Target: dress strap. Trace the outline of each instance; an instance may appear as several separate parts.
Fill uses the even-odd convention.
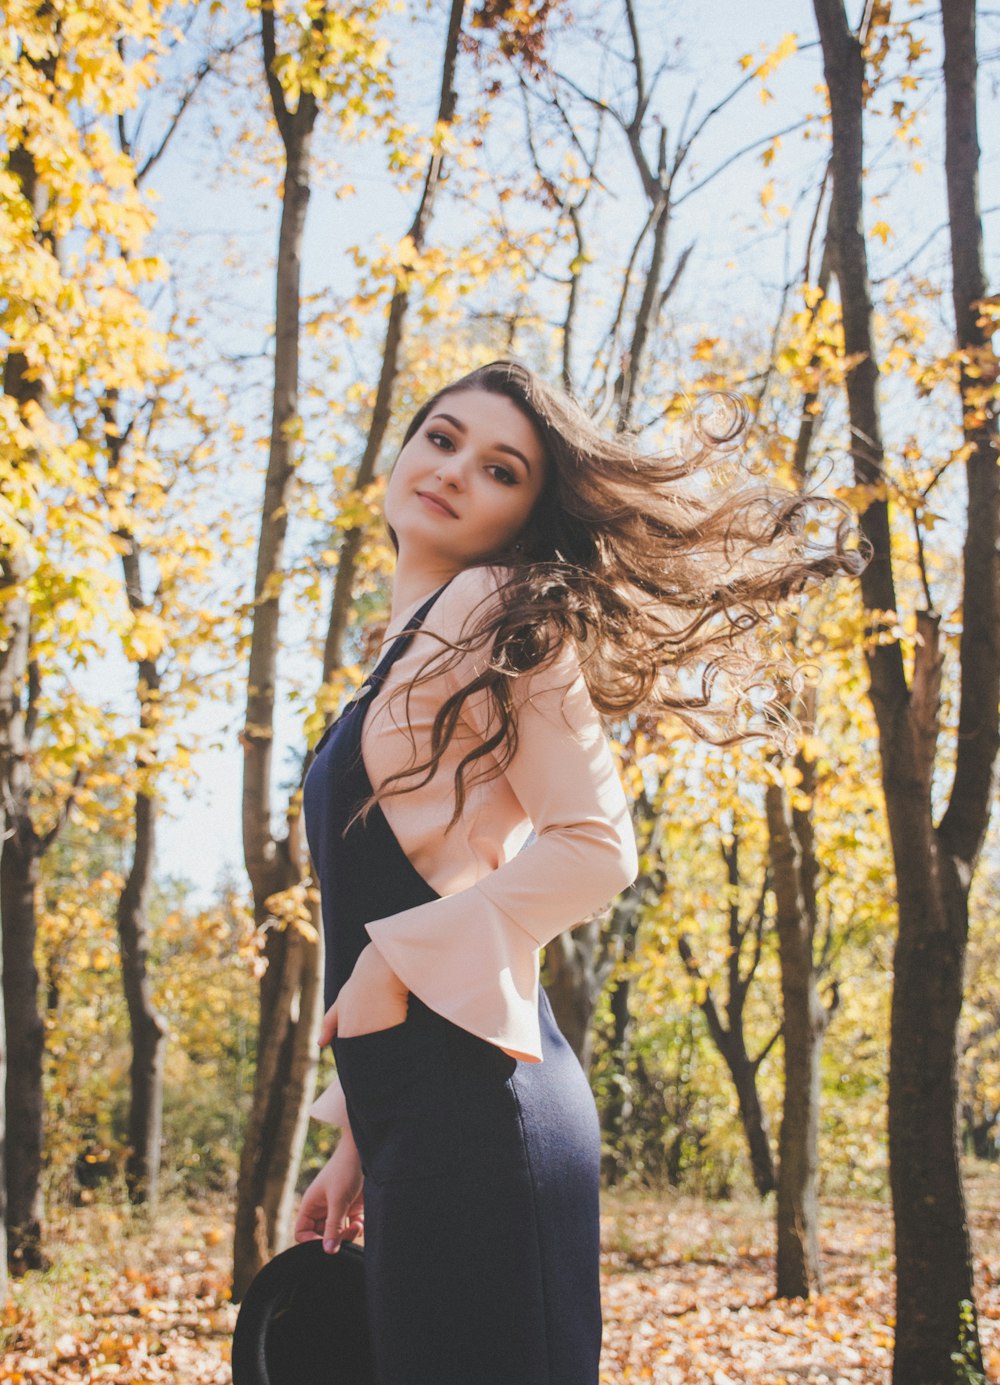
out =
[[[453,579],[450,580],[433,592],[410,618],[402,630],[393,639],[388,650],[365,682],[362,695],[367,696],[376,691],[381,685],[396,659],[403,653],[413,635],[422,624],[434,604]]]
[[[453,579],[449,580],[429,596],[392,641],[389,648],[376,667],[341,712],[326,728],[319,740],[313,748],[311,757],[315,758],[345,714],[363,704],[378,690],[395,660],[402,654],[412,636],[423,621],[437,599]]]

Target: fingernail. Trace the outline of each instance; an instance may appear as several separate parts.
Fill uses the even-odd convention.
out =
[[[324,1239],[323,1244],[324,1250],[330,1253],[336,1253],[339,1248],[339,1243],[333,1240],[328,1240]]]

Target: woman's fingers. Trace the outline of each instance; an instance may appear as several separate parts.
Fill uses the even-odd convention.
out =
[[[343,1239],[353,1240],[363,1229],[363,1211],[354,1206],[348,1207],[341,1201],[333,1198],[329,1199],[321,1193],[315,1198],[304,1198],[295,1224],[294,1235],[296,1241],[307,1241],[322,1238],[325,1251],[336,1251]]]
[[[327,1217],[327,1204],[325,1196],[317,1189],[309,1188],[303,1198],[296,1220],[293,1233],[296,1241],[304,1241],[318,1238],[321,1233]]]
[[[342,1136],[331,1158],[303,1194],[295,1224],[294,1234],[297,1242],[322,1238],[325,1251],[337,1252],[343,1240],[352,1240],[364,1230],[364,1190],[363,1171],[357,1151],[352,1141]]]
[[[335,1253],[344,1239],[354,1239],[348,1234],[349,1228],[348,1221],[343,1208],[331,1208],[323,1234],[323,1245],[325,1251]]]
[[[353,1241],[359,1235],[363,1233],[364,1227],[363,1189],[352,1202],[347,1211],[347,1228],[343,1236],[344,1240]]]

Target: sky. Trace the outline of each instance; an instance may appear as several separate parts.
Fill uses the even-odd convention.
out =
[[[183,294],[204,299],[212,351],[253,356],[265,349],[273,310],[273,267],[280,207],[272,190],[251,187],[252,177],[234,177],[224,162],[235,109],[258,98],[217,85],[209,88],[156,171],[161,250],[185,264]],[[668,43],[676,31],[686,39],[662,85],[667,123],[676,129],[689,98],[702,111],[739,78],[739,57],[775,47],[785,34],[795,32],[806,51],[780,68],[769,84],[776,100],[766,105],[751,90],[707,132],[695,178],[732,154],[735,133],[744,144],[818,107],[821,66],[811,5],[802,0],[715,0],[711,3],[645,4]],[[672,253],[688,242],[695,246],[680,309],[707,334],[742,319],[752,328],[787,272],[783,237],[761,229],[758,195],[764,177],[758,156],[741,159],[682,209]],[[205,708],[198,722],[219,748],[197,757],[198,785],[190,794],[171,793],[160,839],[161,874],[187,877],[206,903],[223,873],[243,879],[240,834],[241,755],[236,737],[244,709],[238,704]],[[354,273],[348,247],[402,234],[412,214],[412,200],[396,193],[373,144],[339,146],[323,141],[323,155],[335,152],[339,168],[319,175],[310,205],[303,264],[305,295],[349,293]],[[948,254],[943,189],[939,168],[940,120],[932,108],[925,127],[927,171],[921,176],[900,172],[901,159],[891,147],[874,161],[870,183],[893,207],[893,238],[879,253],[886,273],[930,237],[929,257]],[[399,82],[409,93],[410,119],[426,128],[436,101],[436,67],[444,0],[434,0],[430,7],[408,5],[395,22],[404,40],[398,48]],[[997,281],[996,204],[1000,203],[995,74],[989,67],[982,80],[983,193],[992,283]],[[776,179],[776,202],[798,195],[805,171],[819,160],[817,147],[791,135],[770,171]],[[247,391],[231,403],[257,433],[268,404],[266,366],[249,370]],[[557,64],[583,81],[592,79],[595,54],[566,37],[557,51]],[[259,455],[237,484],[246,490],[234,498],[249,512],[259,501],[264,459]],[[618,43],[618,3],[591,0],[588,13],[609,22],[608,46]],[[279,707],[279,745],[285,750],[300,743],[294,715]],[[639,208],[639,190],[624,172],[620,186],[623,222]],[[983,23],[981,51],[997,49],[1000,26]],[[103,677],[130,687],[130,671],[108,664]],[[357,196],[343,201],[334,194],[345,180],[357,187]],[[515,137],[497,157],[524,158]],[[245,71],[261,80],[257,55],[252,49]],[[599,230],[612,241],[621,233],[617,221]],[[355,365],[363,371],[369,364],[362,354]]]

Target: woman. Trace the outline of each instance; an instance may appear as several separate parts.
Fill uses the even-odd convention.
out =
[[[385,653],[365,687],[322,738],[304,788],[304,812],[324,907],[326,1014],[319,1043],[333,1042],[339,1078],[310,1109],[342,1129],[340,1144],[303,1196],[294,1234],[334,1249],[364,1229],[366,1286],[379,1385],[597,1385],[601,1336],[598,1203],[599,1129],[590,1088],[538,984],[538,951],[561,931],[581,922],[635,880],[638,865],[629,811],[598,716],[643,708],[671,710],[716,740],[761,731],[761,676],[787,672],[755,644],[753,632],[779,598],[812,576],[858,570],[861,563],[845,507],[725,476],[726,451],[702,444],[688,458],[644,458],[629,439],[604,437],[570,400],[515,363],[497,362],[456,381],[422,407],[408,428],[383,505],[397,557]]]

